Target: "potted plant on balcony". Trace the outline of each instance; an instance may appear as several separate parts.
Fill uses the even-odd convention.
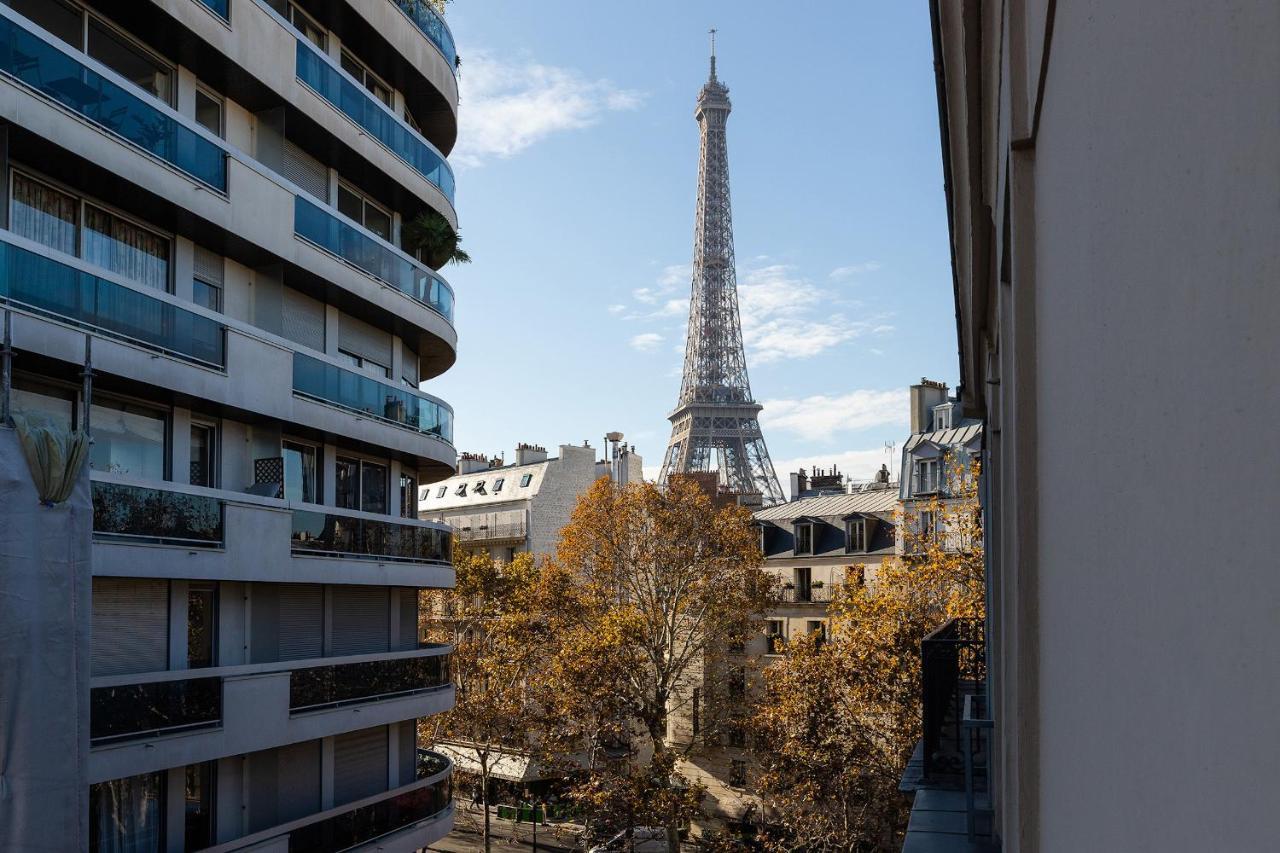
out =
[[[434,269],[439,269],[448,263],[470,263],[471,259],[468,253],[460,247],[461,236],[440,213],[433,210],[427,210],[420,213],[413,219],[404,224],[402,239],[403,249],[411,254],[419,254],[423,261]]]
[[[811,588],[816,589],[822,589],[825,585],[825,581],[818,580],[811,583]]]

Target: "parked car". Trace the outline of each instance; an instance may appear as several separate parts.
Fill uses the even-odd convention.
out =
[[[634,853],[669,853],[667,842],[667,830],[662,827],[635,827],[631,830],[634,844]],[[603,843],[590,848],[589,853],[624,853],[628,851],[626,831],[622,831]]]

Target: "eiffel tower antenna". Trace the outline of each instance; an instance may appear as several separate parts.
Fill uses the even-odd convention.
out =
[[[716,472],[723,490],[738,495],[743,504],[773,504],[785,501],[757,420],[762,407],[753,400],[746,365],[738,306],[727,156],[726,123],[731,107],[727,87],[717,80],[714,48],[715,30],[711,29],[711,74],[699,93],[695,114],[700,127],[700,150],[690,307],[682,382],[676,408],[670,415],[672,432],[659,480],[664,486],[674,473]]]

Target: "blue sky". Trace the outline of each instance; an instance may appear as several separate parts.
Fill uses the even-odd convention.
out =
[[[454,153],[461,229],[474,264],[444,270],[457,291],[458,363],[426,387],[455,406],[457,448],[494,454],[524,440],[554,447],[622,430],[652,467],[660,462],[678,389],[689,283],[698,145],[693,103],[707,75],[708,27],[718,27],[718,75],[730,88],[729,151],[739,285],[750,377],[780,479],[799,464],[835,464],[861,478],[887,460],[883,445],[907,434],[906,387],[924,375],[954,385],[957,366],[928,16],[924,3],[822,2],[589,2],[585,0],[461,0],[448,9],[462,61],[460,141]]]

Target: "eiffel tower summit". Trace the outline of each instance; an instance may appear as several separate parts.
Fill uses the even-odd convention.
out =
[[[727,152],[726,125],[731,108],[727,87],[716,77],[715,30],[711,31],[710,77],[699,93],[695,115],[700,127],[700,151],[690,308],[682,383],[676,408],[669,416],[673,430],[660,475],[660,484],[665,485],[672,474],[716,472],[721,487],[747,505],[770,505],[785,501],[757,419],[762,406],[754,401],[748,377],[739,314],[734,255]]]

